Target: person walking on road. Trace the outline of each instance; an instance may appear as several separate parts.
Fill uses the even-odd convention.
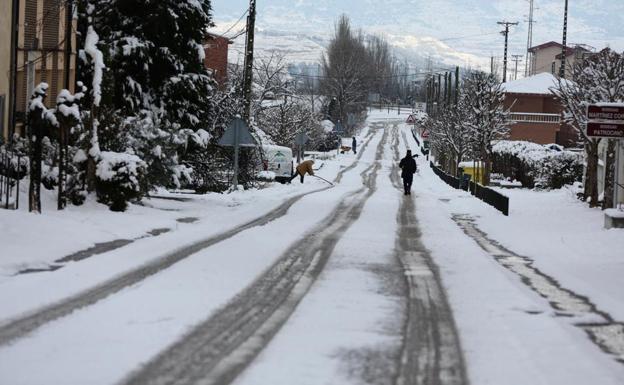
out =
[[[352,140],[352,149],[354,154],[357,154],[357,142],[355,137],[353,137]]]
[[[314,160],[306,160],[297,165],[295,174],[293,175],[289,181],[289,183],[298,176],[300,176],[300,180],[302,184],[304,181],[304,176],[306,173],[312,176],[314,175],[313,167],[314,163]]]
[[[413,180],[413,176],[417,169],[416,161],[413,158],[411,150],[407,150],[406,156],[400,161],[399,166],[402,169],[401,176],[403,180],[404,190],[404,195],[411,195],[411,188]]]

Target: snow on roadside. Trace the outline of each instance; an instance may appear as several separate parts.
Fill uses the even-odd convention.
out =
[[[567,276],[565,263],[575,264],[580,268],[578,258],[565,258],[568,247],[553,241],[552,235],[557,229],[548,229],[551,211],[532,211],[531,222],[514,213],[519,207],[515,206],[508,218],[466,193],[450,188],[433,173],[424,159],[419,159],[420,174],[415,178],[414,187],[417,201],[417,213],[423,234],[423,242],[440,268],[443,284],[447,290],[458,328],[467,364],[470,382],[476,384],[500,384],[513,385],[538,384],[551,385],[555,384],[578,385],[590,383],[619,385],[624,377],[624,368],[592,343],[584,332],[572,325],[564,318],[556,317],[549,303],[523,284],[518,277],[501,266],[460,229],[452,219],[452,214],[467,214],[477,217],[478,225],[496,240],[515,251],[543,262],[545,253],[530,253],[519,247],[519,243],[543,245],[539,251],[544,251],[544,244],[548,242],[557,243],[551,250],[560,250],[559,264],[553,264],[546,272],[558,279]],[[530,223],[539,227],[531,230],[532,238],[528,241],[523,237]],[[543,205],[553,204],[557,201],[545,199]],[[505,244],[505,240],[516,240],[514,244]],[[602,274],[603,279],[612,280],[608,275]],[[601,222],[592,221],[599,228]],[[603,264],[607,260],[596,256],[600,260]]]
[[[118,382],[130,371],[137,368],[174,342],[238,293],[274,262],[292,243],[312,229],[322,219],[330,214],[340,197],[361,187],[360,172],[370,164],[366,154],[373,154],[380,139],[378,134],[371,142],[358,166],[345,175],[342,182],[334,188],[306,196],[294,205],[285,216],[262,226],[249,229],[199,252],[175,264],[169,268],[89,307],[76,311],[68,316],[45,325],[30,336],[0,349],[0,383],[38,384],[57,380],[65,384],[108,384]],[[162,252],[165,237],[174,235],[166,234],[155,239],[153,243],[143,245],[143,253],[133,254],[127,251],[116,251],[117,258],[98,258],[71,265],[48,276],[63,276],[71,282],[89,281],[88,277],[101,276],[100,268],[119,269],[119,265],[131,259],[146,259],[145,253]],[[342,165],[336,164],[319,170],[320,175],[330,178]],[[289,190],[304,188],[307,184],[319,186],[314,178],[306,178],[306,185],[295,184],[282,187]],[[14,308],[8,297],[0,300],[0,308]],[[194,226],[192,232],[196,237],[203,226]],[[17,291],[13,285],[13,300]],[[254,208],[258,217],[259,205]],[[253,194],[239,192],[247,197]]]
[[[70,206],[64,211],[55,211],[55,192],[42,189],[44,212],[40,215],[29,214],[23,205],[19,211],[3,211],[0,220],[0,244],[4,244],[0,263],[0,322],[77,293],[158,258],[185,245],[210,237],[266,214],[289,198],[304,193],[327,188],[327,183],[319,179],[307,177],[303,185],[297,180],[288,186],[273,182],[265,188],[221,194],[213,193],[202,195],[168,193],[160,190],[156,195],[167,199],[144,199],[141,205],[131,205],[125,213],[112,212],[105,206],[90,199],[81,207]],[[121,239],[137,240],[119,249],[103,253],[78,262],[68,262],[61,270],[20,275],[14,274],[25,269],[46,268],[57,260],[75,252],[93,247],[97,243],[108,242]],[[330,180],[342,169],[353,163],[356,158],[352,153],[321,161],[317,175]],[[157,228],[170,231],[158,236],[150,236],[148,232]],[[22,186],[22,199],[26,196],[27,186]],[[192,223],[184,223],[186,219],[197,219]],[[369,131],[366,127],[361,133],[362,137]],[[13,300],[19,291],[20,301]]]
[[[506,217],[484,210],[479,210],[477,223],[480,228],[500,243],[518,254],[530,257],[539,269],[556,278],[563,286],[588,297],[601,309],[608,312],[617,320],[624,321],[624,298],[622,294],[622,282],[624,275],[624,230],[620,229],[607,230],[603,228],[605,214],[599,209],[591,209],[584,203],[578,200],[574,188],[564,188],[559,190],[549,191],[535,191],[520,189],[499,189],[510,198],[510,216]]]

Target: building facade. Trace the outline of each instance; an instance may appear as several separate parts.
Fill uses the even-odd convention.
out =
[[[572,127],[564,123],[561,119],[563,108],[550,91],[550,87],[554,86],[558,78],[548,73],[542,73],[537,75],[505,83],[501,86],[505,93],[505,108],[510,110],[512,123],[509,140],[523,140],[541,144],[557,144],[567,147],[577,146],[577,134]]]
[[[0,0],[0,132],[2,132],[2,138],[4,142],[8,139],[10,130],[10,110],[12,91],[12,78],[11,74],[12,70],[12,51],[14,46],[12,37],[13,15],[15,0]]]
[[[204,49],[205,55],[204,64],[207,69],[211,70],[215,79],[221,88],[226,86],[228,78],[228,55],[229,45],[232,44],[232,41],[224,37],[218,35],[210,34],[207,40],[204,44]]]
[[[75,54],[76,40],[74,19],[69,39],[71,50],[67,67],[65,62],[66,38],[67,2],[55,0],[20,0],[19,18],[18,20],[19,28],[17,44],[16,101],[15,111],[18,126],[24,122],[26,109],[33,87],[42,82],[48,83],[49,87],[46,103],[49,108],[54,106],[57,96],[62,89],[67,88],[72,92],[74,91],[76,58]],[[69,68],[68,84],[66,84],[65,68]]]
[[[563,60],[563,44],[551,41],[528,49],[531,55],[529,71],[529,76],[536,75],[542,73],[548,73],[555,76],[559,76],[560,67]],[[592,54],[592,47],[581,45],[576,45],[573,47],[566,47],[565,64],[566,71],[579,60],[583,60],[586,56]]]

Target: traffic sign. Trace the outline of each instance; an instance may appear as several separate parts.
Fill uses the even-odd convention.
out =
[[[256,141],[251,135],[248,127],[244,121],[239,118],[235,118],[230,124],[220,139],[218,143],[221,146],[229,146],[252,147],[256,147],[257,145]]]
[[[587,108],[587,114],[588,120],[593,121],[620,121],[624,122],[624,104],[599,104],[597,105],[589,105]]]
[[[424,130],[421,136],[424,139],[429,137],[429,132],[428,130]]]
[[[335,125],[333,131],[338,134],[342,134],[346,131],[345,130],[343,126],[339,120]]]
[[[588,137],[612,138],[617,139],[624,138],[624,104],[608,103],[600,103],[587,106],[587,114],[588,122],[586,126],[586,132]]]
[[[244,121],[240,118],[235,118],[230,124],[228,128],[220,139],[218,144],[222,146],[234,146],[234,165],[232,186],[232,190],[236,190],[238,186],[239,158],[239,147],[256,147],[257,145],[255,140],[251,135],[248,127]]]
[[[589,137],[616,138],[624,138],[624,122],[614,123],[588,122],[587,127],[587,134]]]
[[[416,122],[416,118],[414,114],[410,114],[407,119],[406,122],[408,124],[415,124]]]
[[[295,144],[301,146],[305,144],[309,139],[309,137],[303,132],[299,133],[298,133],[295,138]]]

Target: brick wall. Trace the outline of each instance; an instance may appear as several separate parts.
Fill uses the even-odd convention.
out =
[[[205,67],[213,71],[214,76],[220,87],[224,87],[227,82],[227,65],[229,40],[225,38],[217,36],[210,36],[204,45],[205,55],[206,57],[204,61]]]
[[[540,144],[550,144],[556,142],[560,126],[559,124],[537,123],[529,123],[519,122],[511,126],[510,140],[521,140],[528,141]]]
[[[512,125],[509,140],[524,140],[540,144],[548,144],[555,143],[568,146],[571,146],[569,132],[566,131],[564,136],[560,133],[562,126],[560,123],[551,123],[519,122]],[[506,94],[505,103],[505,108],[511,108],[511,112],[526,113],[560,114],[563,111],[560,105],[553,96],[547,95],[519,94]]]

